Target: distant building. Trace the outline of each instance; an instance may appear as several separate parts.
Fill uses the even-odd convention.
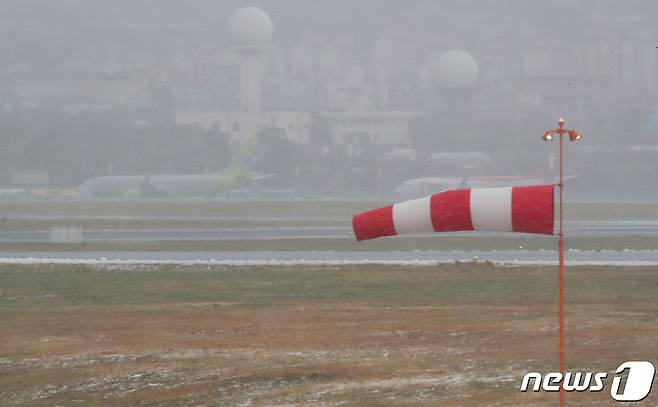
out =
[[[187,111],[177,112],[175,121],[177,125],[195,124],[207,129],[216,129],[228,134],[230,142],[236,144],[243,144],[253,141],[264,129],[280,129],[287,139],[297,144],[309,144],[312,118],[308,113],[292,110],[267,110],[263,103],[263,80],[265,59],[273,33],[273,23],[269,15],[259,7],[244,7],[233,13],[229,22],[229,32],[235,44],[233,50],[237,57],[239,68],[239,108],[234,111]],[[286,65],[278,60],[279,75],[283,74]],[[269,55],[280,60],[282,56],[273,51]]]
[[[262,110],[262,87],[264,56],[267,46],[272,39],[273,31],[273,23],[269,15],[262,9],[258,7],[244,7],[234,12],[229,22],[229,32],[236,45],[234,49],[238,56],[240,67],[240,111],[258,112]]]
[[[207,129],[216,129],[228,134],[231,143],[244,144],[254,139],[262,130],[274,128],[282,130],[288,140],[295,143],[306,144],[310,142],[312,118],[310,114],[298,111],[277,111],[251,112],[238,111],[234,112],[176,112],[176,125],[183,125],[195,124]]]
[[[407,146],[411,144],[411,130],[412,122],[420,114],[413,112],[391,111],[326,111],[321,113],[321,118],[328,123],[330,131],[332,144],[343,145],[354,145],[366,143],[393,146]]]
[[[133,108],[143,108],[149,106],[148,90],[149,86],[148,79],[144,78],[120,77],[106,77],[99,75],[92,75],[79,79],[68,79],[44,81],[25,80],[17,81],[12,88],[24,107],[57,105],[58,106],[123,106]]]

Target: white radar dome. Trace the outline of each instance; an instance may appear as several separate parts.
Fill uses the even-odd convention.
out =
[[[472,55],[465,51],[456,49],[443,52],[440,56],[433,61],[430,66],[430,78],[433,85],[445,89],[470,89],[476,86],[479,78],[479,67]]]
[[[242,45],[265,45],[271,41],[273,34],[273,23],[268,13],[259,7],[250,6],[239,9],[233,13],[229,21],[229,34],[233,40]]]

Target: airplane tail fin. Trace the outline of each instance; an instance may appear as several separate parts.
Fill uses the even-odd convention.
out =
[[[546,157],[539,166],[535,169],[534,175],[545,180],[551,180],[555,177],[556,163],[555,156],[551,151]]]
[[[536,174],[538,176],[545,180],[546,182],[559,183],[559,177],[555,154],[552,152],[547,155],[547,156],[542,165],[537,169]],[[568,180],[573,179],[580,176],[580,174],[571,174],[569,175],[564,175],[564,181]]]

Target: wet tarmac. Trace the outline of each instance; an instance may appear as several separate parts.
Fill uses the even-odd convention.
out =
[[[362,264],[403,265],[429,266],[435,264],[458,262],[491,262],[504,265],[537,265],[557,263],[557,252],[553,250],[477,251],[377,251],[355,252],[331,251],[290,251],[186,252],[97,251],[91,252],[80,251],[62,252],[0,252],[0,264],[42,263],[67,264],[173,264],[240,265],[339,265]],[[587,251],[571,249],[567,251],[565,258],[568,265],[591,265],[658,266],[658,250]]]
[[[351,228],[347,226],[315,226],[311,227],[256,227],[222,228],[168,229],[122,229],[100,230],[83,230],[83,237],[84,241],[129,241],[198,240],[273,239],[339,238],[353,238]],[[658,236],[658,221],[648,221],[574,221],[565,223],[565,233],[572,237],[621,237],[638,236],[653,237]],[[48,230],[36,231],[0,231],[0,242],[49,242],[49,234]],[[505,234],[480,232],[478,236],[500,236]],[[473,235],[468,232],[443,234],[452,236]]]

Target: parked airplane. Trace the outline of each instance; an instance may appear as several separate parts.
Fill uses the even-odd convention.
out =
[[[237,166],[232,166],[227,169],[218,173],[206,174],[178,175],[146,175],[108,176],[92,178],[84,182],[79,188],[81,198],[109,198],[132,197],[215,197],[221,192],[231,189],[253,187],[258,189],[257,181],[273,176],[273,174],[262,175],[250,173],[246,170]]]
[[[0,188],[0,199],[16,199],[26,197],[30,195],[30,191],[23,189],[14,188],[6,189],[2,188],[1,190]]]
[[[552,183],[558,182],[551,174],[553,167],[553,159],[551,155],[547,161],[547,168],[539,170],[546,175],[518,175],[484,176],[444,177],[427,177],[410,179],[397,186],[394,190],[396,194],[406,198],[425,196],[449,189],[476,188],[491,188],[515,186],[525,186]],[[570,175],[565,177],[565,180],[572,179],[579,175]]]

